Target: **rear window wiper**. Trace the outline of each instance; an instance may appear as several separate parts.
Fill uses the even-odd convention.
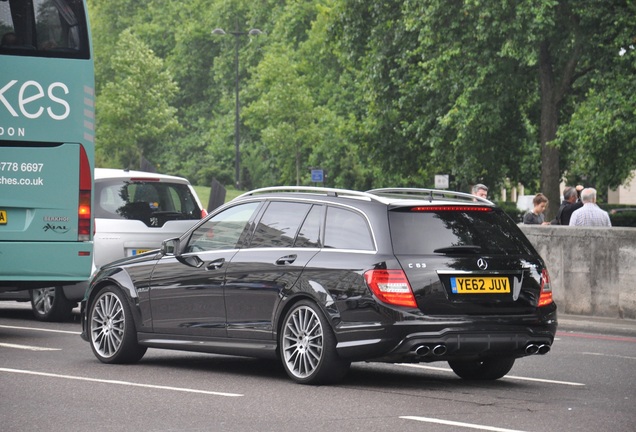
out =
[[[477,253],[481,252],[481,246],[475,245],[458,245],[456,246],[452,246],[440,248],[433,250],[434,253]]]

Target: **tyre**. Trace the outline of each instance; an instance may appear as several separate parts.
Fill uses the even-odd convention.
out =
[[[65,296],[61,286],[30,290],[30,294],[33,313],[36,319],[41,321],[56,322],[69,320],[72,315],[72,311],[76,304],[68,300]]]
[[[101,362],[115,364],[134,363],[140,360],[148,348],[138,344],[136,330],[130,307],[126,299],[119,289],[113,286],[106,286],[99,291],[89,306],[88,321],[87,325],[91,347],[94,354]]]
[[[502,358],[489,358],[480,360],[462,361],[448,361],[449,365],[454,372],[461,378],[469,380],[495,380],[504,376],[510,371],[514,364],[515,360],[514,358],[504,357]]]
[[[279,338],[279,348],[284,369],[291,379],[298,383],[305,384],[324,384],[337,382],[343,378],[349,370],[350,362],[343,360],[337,355],[335,337],[324,315],[317,305],[307,300],[302,300],[293,306],[287,313],[284,319]]]

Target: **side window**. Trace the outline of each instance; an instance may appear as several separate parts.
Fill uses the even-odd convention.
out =
[[[238,243],[242,235],[249,226],[250,220],[259,206],[258,202],[238,205],[230,208],[212,217],[194,231],[184,252],[194,252],[225,249],[234,249],[238,247]]]
[[[268,247],[292,247],[294,240],[299,229],[311,207],[311,204],[273,201],[269,204],[257,226],[249,248]]]
[[[293,247],[317,248],[321,248],[320,238],[322,219],[322,213],[323,207],[319,205],[314,205],[305,219],[301,227]]]
[[[326,218],[324,248],[331,248],[357,250],[374,250],[374,245],[369,227],[366,220],[361,214],[342,208],[329,206],[327,210],[327,216]]]

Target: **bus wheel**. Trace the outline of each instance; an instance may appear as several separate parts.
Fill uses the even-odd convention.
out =
[[[41,321],[47,321],[52,322],[65,321],[70,319],[72,315],[72,311],[75,306],[75,304],[67,299],[64,294],[62,286],[37,289],[30,290],[32,308],[35,318]]]

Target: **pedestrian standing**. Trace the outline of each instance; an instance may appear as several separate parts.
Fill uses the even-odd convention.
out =
[[[585,188],[581,193],[581,200],[583,204],[583,207],[573,212],[569,224],[571,226],[611,226],[611,222],[608,213],[600,208],[596,203],[597,191],[593,188]]]
[[[548,204],[548,199],[543,193],[537,193],[533,199],[533,209],[524,215],[523,222],[525,224],[545,225],[549,225],[551,223],[545,221],[544,216],[544,212]]]

